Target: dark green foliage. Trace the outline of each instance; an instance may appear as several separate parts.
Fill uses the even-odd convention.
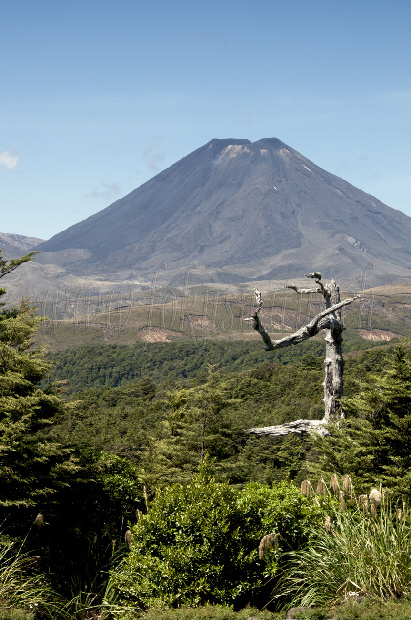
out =
[[[32,528],[27,543],[41,559],[40,566],[46,572],[51,572],[53,584],[64,596],[70,599],[81,591],[86,591],[94,596],[96,605],[104,591],[109,567],[113,561],[113,553],[119,560],[128,548],[123,537],[130,524],[136,523],[136,510],[145,510],[143,487],[137,466],[126,459],[111,454],[90,452],[79,454],[79,466],[81,475],[72,478],[67,486],[57,494],[55,503],[44,508],[44,525]]]
[[[76,396],[79,405],[66,413],[56,431],[63,441],[88,449],[108,451],[131,459],[140,465],[144,481],[151,489],[168,483],[188,481],[195,472],[206,450],[215,459],[218,475],[236,484],[254,480],[267,483],[287,477],[293,479],[301,477],[301,465],[305,459],[306,441],[300,438],[290,438],[285,441],[257,438],[244,432],[248,427],[276,424],[302,417],[306,410],[312,417],[322,417],[321,397],[322,361],[310,356],[308,369],[305,361],[286,365],[266,363],[248,373],[219,375],[209,372],[197,380],[181,382],[179,387],[169,387],[143,379],[127,384],[123,387],[88,390]]]
[[[300,361],[287,364],[274,363],[268,360],[248,372],[219,374],[215,372],[203,372],[195,379],[180,380],[177,384],[156,383],[147,377],[116,388],[90,389],[76,395],[78,403],[75,409],[68,410],[55,430],[61,441],[87,449],[110,452],[130,459],[139,465],[144,482],[151,490],[175,482],[187,482],[195,472],[205,450],[215,459],[217,475],[238,486],[252,480],[269,484],[286,478],[300,483],[307,475],[307,460],[316,459],[307,436],[292,436],[281,438],[257,437],[243,432],[249,427],[279,424],[304,417],[321,418],[323,414],[323,359],[306,353]],[[373,350],[348,358],[345,367],[346,392],[349,396],[356,391],[355,379],[359,376],[367,377],[371,370],[378,371],[386,364],[386,352]]]
[[[267,361],[267,354],[258,342],[226,341],[208,341],[199,346],[194,343],[165,343],[137,344],[132,346],[108,345],[88,346],[54,353],[49,357],[55,365],[50,374],[52,380],[67,380],[67,391],[72,392],[91,387],[116,387],[134,379],[147,377],[153,382],[174,381],[194,377],[203,372],[207,372],[210,364],[215,371],[228,372],[237,372],[249,369],[256,365]],[[280,350],[269,355],[269,363],[278,362],[285,364],[296,361],[308,353],[319,357],[323,356],[324,346],[323,341],[313,341],[298,347]]]
[[[137,508],[143,509],[143,485],[141,479],[141,473],[133,462],[127,459],[121,458],[113,454],[101,452],[92,469],[96,481],[99,485],[103,494],[109,499],[109,504],[104,507],[106,525],[115,519],[124,521],[126,523],[135,517],[135,512]],[[113,513],[112,519],[109,518],[109,511]],[[113,531],[112,536],[115,535]]]
[[[323,359],[325,347],[323,339],[319,338],[302,343],[296,347],[290,347],[267,353],[259,342],[229,341],[206,341],[199,344],[194,342],[137,344],[131,346],[119,345],[100,345],[79,347],[54,353],[49,356],[54,365],[49,374],[51,380],[67,380],[66,390],[71,393],[93,387],[117,387],[135,379],[148,378],[156,383],[167,381],[179,381],[197,376],[208,371],[209,364],[218,372],[238,372],[247,370],[261,364],[265,367],[278,363],[286,365],[304,358],[308,365],[313,358]],[[345,351],[366,349],[372,347],[372,343],[361,341],[345,343]]]
[[[27,302],[22,302],[18,309],[10,311],[4,309],[0,315],[0,518],[7,533],[21,540],[25,538],[27,547],[31,547],[40,558],[41,567],[49,571],[58,572],[63,570],[61,557],[67,558],[69,548],[71,553],[76,546],[73,542],[79,538],[76,529],[84,516],[79,508],[84,502],[82,497],[89,497],[89,487],[93,486],[87,468],[80,463],[79,456],[73,448],[66,445],[54,434],[54,426],[58,417],[71,408],[52,387],[43,390],[39,385],[49,365],[32,345],[32,335],[36,328],[39,320]],[[41,514],[42,527],[33,526],[37,514]],[[70,570],[66,564],[64,570]]]
[[[322,457],[318,467],[326,471],[344,474],[350,474],[357,486],[357,492],[369,492],[371,486],[381,485],[395,496],[401,496],[409,501],[411,497],[411,357],[404,345],[398,345],[384,361],[383,367],[379,366],[377,375],[374,366],[370,374],[356,381],[356,394],[343,402],[348,418],[340,428],[334,428],[332,436],[317,441],[315,446]]]
[[[33,345],[32,337],[40,321],[30,303],[23,301],[18,308],[0,312],[0,519],[5,533],[19,541],[30,554],[37,557],[36,568],[53,575],[53,584],[69,593],[73,583],[78,580],[88,588],[112,554],[113,540],[118,547],[130,522],[135,520],[135,510],[144,506],[143,490],[136,465],[115,455],[85,450],[58,431],[57,420],[72,419],[72,404],[63,401],[59,391],[52,386],[45,387],[42,380],[50,365]],[[25,260],[10,263],[0,262],[0,277]],[[143,381],[140,392],[146,397],[152,390],[152,384]]]
[[[7,516],[8,512],[19,507],[31,507],[35,510],[42,510],[61,486],[66,484],[66,477],[71,475],[77,466],[69,451],[64,449],[59,442],[46,433],[57,417],[66,407],[58,393],[50,389],[44,390],[40,388],[40,382],[48,367],[40,353],[31,347],[32,342],[31,337],[38,323],[33,310],[27,302],[23,302],[18,309],[11,311],[3,311],[0,316],[0,505],[3,518]]]

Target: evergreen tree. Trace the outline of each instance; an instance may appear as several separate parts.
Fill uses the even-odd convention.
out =
[[[49,428],[56,416],[65,406],[59,394],[54,389],[42,389],[40,384],[49,366],[44,360],[41,352],[33,347],[32,337],[38,326],[40,320],[28,300],[23,300],[16,309],[3,309],[0,313],[0,511],[4,519],[17,508],[32,507],[33,511],[43,510],[45,502],[65,483],[64,475],[77,467],[68,452],[45,431]],[[0,278],[8,274],[21,264],[32,259],[34,252],[19,259],[8,261],[3,260],[0,253]],[[0,289],[0,296],[5,295],[5,289]],[[15,514],[11,522],[15,523]]]
[[[33,336],[41,320],[28,300],[23,300],[18,307],[10,310],[3,307],[0,313],[0,506],[1,538],[5,533],[24,541],[31,554],[38,557],[37,567],[53,575],[52,583],[64,596],[71,596],[72,589],[93,590],[92,596],[97,600],[100,590],[105,585],[101,583],[102,570],[113,554],[113,541],[123,541],[129,520],[134,517],[136,508],[143,508],[143,493],[138,471],[132,463],[115,455],[81,449],[63,435],[57,423],[70,415],[75,403],[65,403],[58,389],[44,386],[44,379],[51,365],[43,358],[43,352],[33,346]],[[10,262],[2,260],[0,255],[0,277],[9,273],[21,263],[31,259],[32,255]],[[142,389],[151,387],[143,384]],[[1,289],[0,296],[6,291]]]
[[[315,440],[315,446],[321,456],[318,469],[331,473],[349,474],[357,484],[357,492],[369,492],[371,486],[380,484],[396,496],[411,499],[411,356],[404,343],[394,348],[383,371],[357,383],[358,391],[356,395],[344,401],[344,407],[348,417],[344,425],[339,428],[335,427],[329,437]]]

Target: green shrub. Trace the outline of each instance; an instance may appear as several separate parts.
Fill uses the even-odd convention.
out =
[[[243,491],[215,482],[209,471],[209,466],[206,461],[197,474],[187,486],[177,484],[158,493],[148,512],[132,530],[132,547],[129,555],[112,574],[111,583],[122,605],[137,609],[160,607],[201,606],[207,604],[234,605],[240,607],[250,603],[260,603],[267,590],[265,586],[272,578],[284,553],[301,548],[307,543],[312,532],[324,527],[325,507],[315,506],[293,486],[283,483],[273,488],[259,484],[248,485]],[[271,535],[270,542],[263,557],[259,557],[259,543],[265,535]]]
[[[314,533],[323,528],[325,515],[334,509],[335,503],[331,496],[324,498],[319,498],[319,505],[314,505],[313,501],[301,494],[300,490],[290,483],[284,482],[271,486],[255,483],[248,484],[242,492],[239,499],[239,507],[257,510],[260,515],[263,535],[273,532],[278,534],[279,553],[283,553],[303,547]]]
[[[132,530],[133,542],[131,552],[117,571],[112,574],[112,582],[123,602],[142,608],[153,606],[175,606],[186,605],[195,606],[207,603],[220,603],[231,605],[235,599],[259,587],[261,580],[257,551],[260,538],[260,521],[258,512],[247,507],[242,511],[237,502],[239,492],[225,484],[216,483],[204,465],[187,486],[177,484],[157,494],[148,512]]]

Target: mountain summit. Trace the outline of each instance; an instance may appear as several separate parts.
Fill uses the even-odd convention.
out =
[[[166,262],[168,282],[195,261],[197,281],[239,282],[249,280],[298,278],[308,271],[319,270],[348,283],[360,283],[364,270],[373,266],[370,281],[381,284],[411,278],[411,218],[389,207],[338,177],[327,172],[275,137],[251,142],[245,139],[215,139],[185,157],[109,207],[56,235],[36,248],[46,253],[40,257],[41,262],[56,263],[72,274],[94,275],[100,279],[149,279],[160,264]]]

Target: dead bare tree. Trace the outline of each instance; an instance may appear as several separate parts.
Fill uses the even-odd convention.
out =
[[[320,293],[324,299],[325,309],[314,317],[309,323],[290,335],[278,340],[272,340],[262,324],[259,315],[263,302],[260,291],[255,288],[255,294],[257,306],[253,315],[248,320],[253,321],[253,326],[260,334],[268,351],[297,344],[325,330],[326,351],[325,364],[324,396],[325,411],[323,420],[310,420],[304,419],[278,426],[248,429],[249,433],[264,435],[285,435],[291,433],[311,432],[313,430],[322,434],[327,434],[326,426],[329,420],[337,420],[343,417],[343,411],[341,407],[341,401],[343,385],[342,333],[344,329],[341,313],[343,307],[352,303],[358,296],[341,301],[339,287],[333,279],[325,285],[321,279],[321,273],[315,272],[305,276],[313,279],[317,285],[317,289],[299,288],[293,285],[286,287],[294,290],[300,294]]]

